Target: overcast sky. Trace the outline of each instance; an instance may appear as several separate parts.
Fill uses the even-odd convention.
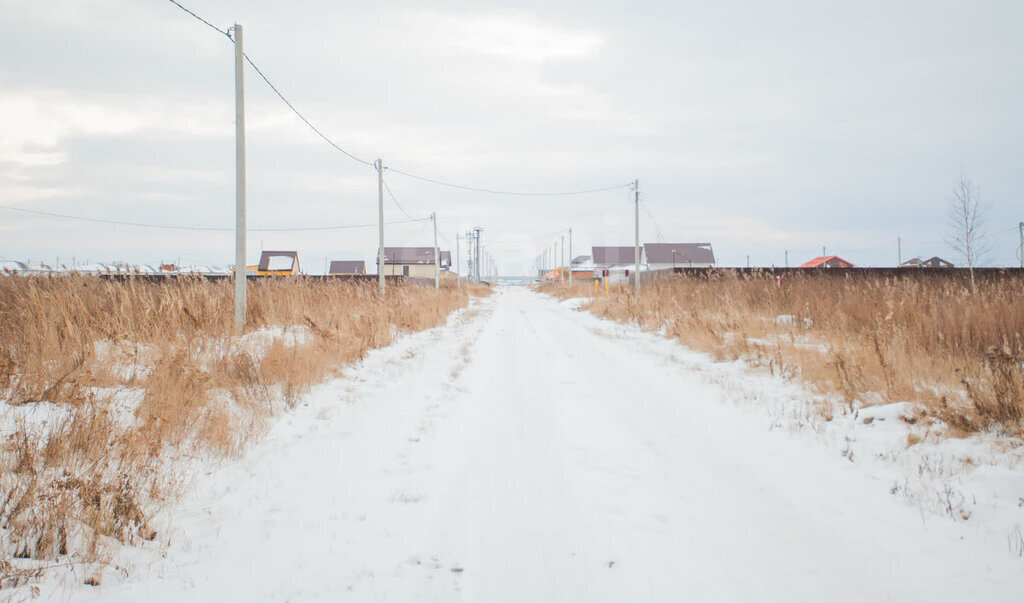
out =
[[[351,154],[400,170],[474,187],[526,192],[571,191],[640,182],[642,242],[712,242],[720,265],[768,265],[799,264],[827,250],[860,265],[895,265],[901,236],[904,258],[937,255],[961,263],[946,242],[952,188],[962,171],[980,188],[991,248],[986,264],[1016,265],[1017,223],[1024,219],[1024,35],[1024,2],[1012,1],[720,1],[716,2],[488,1],[181,0],[219,28],[243,24],[246,52],[309,120]],[[164,0],[2,0],[0,12],[0,205],[127,222],[231,228],[234,223],[234,91],[232,42]],[[249,228],[365,225],[377,221],[377,173],[334,150],[307,128],[249,68],[246,77]],[[575,253],[589,253],[589,245],[632,245],[633,208],[629,189],[566,197],[515,197],[456,190],[388,173],[385,178],[401,205],[415,218],[437,212],[443,248],[455,250],[455,234],[480,225],[486,245],[505,274],[526,273],[557,231],[573,227]],[[235,253],[232,232],[176,231],[72,221],[0,209],[0,257],[11,259],[230,264]],[[322,272],[325,258],[374,260],[376,228],[306,232],[249,232],[248,261],[255,262],[261,249],[298,250],[306,272]],[[426,222],[388,226],[386,245],[432,245],[431,225]],[[406,219],[389,198],[385,220]]]

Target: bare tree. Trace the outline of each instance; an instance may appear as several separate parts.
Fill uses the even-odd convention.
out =
[[[959,180],[953,187],[953,200],[950,207],[949,220],[951,234],[947,242],[956,251],[962,255],[969,269],[972,288],[975,287],[974,268],[989,250],[982,231],[987,207],[981,203],[979,190],[965,173],[961,172]]]

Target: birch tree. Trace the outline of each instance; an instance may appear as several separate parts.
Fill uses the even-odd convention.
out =
[[[949,245],[962,256],[969,269],[972,289],[975,285],[974,267],[980,262],[987,250],[983,230],[986,207],[982,204],[978,188],[967,175],[961,172],[958,182],[953,187],[953,198],[949,214],[949,221],[951,232],[948,241]]]

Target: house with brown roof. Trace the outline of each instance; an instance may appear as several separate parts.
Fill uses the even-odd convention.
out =
[[[649,270],[660,270],[681,267],[711,267],[715,265],[715,260],[711,243],[648,243],[643,245],[647,265]]]
[[[628,268],[630,266],[635,264],[635,246],[592,246],[592,262],[598,270],[620,267]],[[643,250],[641,247],[641,263],[643,263]]]
[[[950,268],[954,267],[954,264],[936,256],[925,260],[919,258],[913,258],[899,265],[902,268]]]
[[[399,275],[426,278],[435,278],[435,247],[384,247],[383,260],[383,274],[388,275]],[[451,251],[438,250],[439,269],[442,273],[448,271],[451,266]]]
[[[301,274],[300,269],[299,262],[296,251],[263,251],[258,265],[245,267],[247,274],[266,275],[294,275]]]
[[[855,265],[838,256],[832,255],[834,256],[823,256],[817,257],[799,266],[801,268],[848,268],[855,267]]]
[[[351,261],[331,261],[329,266],[328,275],[341,275],[366,274],[365,263],[363,260],[353,260]]]

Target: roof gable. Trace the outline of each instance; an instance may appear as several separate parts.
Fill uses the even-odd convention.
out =
[[[855,267],[855,265],[838,256],[832,255],[834,256],[819,256],[799,266],[801,268],[834,267],[843,267],[841,268]]]
[[[384,264],[434,264],[434,247],[384,247]]]
[[[402,265],[415,264],[435,264],[434,247],[384,247],[384,264],[398,264]],[[452,259],[451,252],[446,250],[439,250],[439,264],[443,267],[450,267],[452,263]]]
[[[270,265],[273,258],[289,258],[292,260],[290,268],[284,270],[292,270],[297,272],[299,270],[297,252],[295,251],[262,251],[260,261],[258,267],[258,271],[266,271],[271,270]]]
[[[942,267],[954,267],[953,263],[935,256],[931,258],[922,262],[923,265],[927,267],[941,268]]]
[[[626,264],[635,262],[635,248],[632,246],[594,246],[592,249],[592,255],[594,263],[599,265],[608,264]]]
[[[703,264],[715,264],[711,243],[646,243],[644,249],[648,264],[665,264],[676,263],[683,264],[689,262]]]
[[[356,261],[331,261],[328,274],[365,274],[365,262],[361,260]]]

